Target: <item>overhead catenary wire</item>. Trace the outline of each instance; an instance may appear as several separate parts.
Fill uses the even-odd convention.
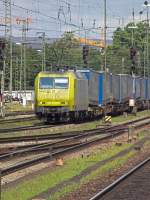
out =
[[[13,8],[22,9],[25,11],[26,11],[30,14],[31,12],[31,14],[35,13],[40,16],[45,17],[45,19],[41,19],[38,17],[39,18],[34,21],[33,19],[33,24],[36,24],[36,22],[38,23],[37,21],[39,20],[39,25],[41,21],[48,23],[46,24],[51,23],[53,23],[55,26],[56,22],[59,24],[61,20],[61,26],[62,24],[67,25],[72,27],[72,30],[80,27],[79,23],[78,25],[72,22],[72,19],[70,24],[69,21],[65,22],[64,20],[60,19],[58,21],[57,17],[54,17],[44,13],[40,11],[38,7],[38,10],[37,10],[26,8],[22,6],[18,5],[14,3],[12,3]],[[69,1],[65,1],[66,5],[68,6],[68,5],[72,6],[72,3]],[[42,1],[36,0],[34,1],[38,3]],[[84,6],[87,6],[92,5],[88,3],[87,5]],[[91,19],[91,23],[93,23],[93,19]],[[40,30],[43,28],[43,30],[44,32],[44,29],[45,28],[41,27]],[[85,3],[86,4],[86,1],[84,2],[82,2],[82,4]],[[4,2],[4,0],[0,0],[2,2]],[[58,32],[62,32],[64,31],[60,31]],[[97,33],[96,33],[97,35],[99,34]],[[61,0],[60,2],[62,2]],[[72,13],[72,10],[71,11]],[[92,24],[91,25],[92,27]],[[92,29],[91,30],[92,32]]]

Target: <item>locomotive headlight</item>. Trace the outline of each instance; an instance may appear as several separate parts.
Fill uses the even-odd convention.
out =
[[[68,103],[68,101],[62,101],[61,104],[63,105],[67,105]]]
[[[67,103],[65,102],[61,102],[62,105],[65,105]]]

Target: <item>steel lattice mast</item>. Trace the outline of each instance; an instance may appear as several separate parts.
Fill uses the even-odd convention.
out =
[[[9,90],[9,93],[12,94],[12,28],[11,11],[11,0],[5,0],[5,38],[6,42],[5,57],[5,62],[3,71],[4,73],[4,90]]]

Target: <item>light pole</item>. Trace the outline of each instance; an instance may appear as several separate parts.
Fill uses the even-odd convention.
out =
[[[134,29],[132,29],[132,47],[134,44]],[[133,10],[132,14],[133,20],[133,25],[135,25],[134,20],[134,7]]]
[[[123,57],[122,57],[122,73],[123,75],[125,70],[124,69],[125,58]]]
[[[104,118],[106,115],[106,89],[107,75],[107,52],[106,52],[107,50],[107,46],[106,42],[107,43],[106,39],[107,35],[107,4],[106,0],[104,0]]]
[[[149,72],[150,72],[149,65],[149,11],[150,3],[149,5],[148,1],[145,1],[143,6],[146,7],[146,12],[147,10],[146,16],[147,14],[146,22],[147,20],[146,29],[146,43],[145,41],[146,47],[146,54],[144,49],[144,59],[145,57],[144,64],[145,62],[144,69],[144,76],[146,76],[146,71],[145,66],[147,63],[147,73],[148,77],[150,75]],[[142,15],[145,10],[144,8],[144,10],[139,12],[140,16]],[[145,46],[144,44],[144,48],[145,50]]]
[[[130,26],[127,28],[132,30],[132,35],[131,40],[132,48],[134,45],[134,30],[137,29],[137,26],[133,25],[134,26]]]
[[[146,75],[146,45],[147,47],[145,40],[145,38],[143,42],[144,50],[143,54],[144,62],[144,67],[143,72],[145,78]],[[142,18],[143,11],[141,11],[139,12],[140,18],[140,22]]]
[[[132,26],[130,26],[127,28],[132,30],[132,35],[131,40],[132,48],[134,45],[134,30],[138,28],[137,27],[135,24],[135,20],[134,15],[135,17],[134,10],[133,8],[132,15],[133,20],[132,23],[133,23]]]
[[[107,12],[106,8],[107,10],[106,0],[104,0],[104,45],[105,57],[104,66],[104,70],[106,73],[107,61],[106,47],[107,40],[106,42],[107,33],[106,30],[107,32]]]
[[[16,55],[16,59],[15,62],[16,60],[15,65],[15,89],[17,92],[17,98],[18,96],[18,92],[19,88],[18,90],[19,76],[19,60],[17,56]]]
[[[146,46],[144,41],[144,78],[146,75]]]
[[[21,99],[22,85],[22,78],[23,72],[22,74],[23,66],[23,47],[22,43],[18,42],[19,43],[15,43],[20,46],[20,71],[19,69],[20,73],[19,76],[20,74],[19,79],[19,87],[20,95],[19,95]]]
[[[145,1],[144,4],[146,6],[147,10],[147,73],[149,77],[149,8],[150,4],[149,6],[148,1]]]
[[[149,70],[149,9],[150,5],[147,0],[146,2],[145,0],[144,5],[145,7],[146,5],[147,15],[147,37],[146,41],[147,45],[147,75],[149,78],[150,73],[149,75],[150,68]],[[148,111],[149,109],[149,100],[148,102]]]
[[[42,71],[45,71],[46,69],[46,51],[45,44],[46,46],[45,38],[46,34],[45,36],[45,32],[37,32],[37,34],[42,34],[40,35],[42,36],[38,37],[42,39]]]
[[[40,49],[37,50],[37,51],[42,59],[42,66],[41,70],[43,71],[43,62],[44,64],[43,59],[43,51]]]

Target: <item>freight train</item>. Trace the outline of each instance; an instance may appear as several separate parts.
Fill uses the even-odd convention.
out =
[[[69,71],[47,72],[40,72],[37,76],[35,80],[35,112],[38,117],[45,120],[49,122],[54,121],[78,121],[86,119],[91,119],[97,116],[101,116],[105,114],[119,113],[127,111],[131,111],[133,109],[142,109],[146,108],[149,104],[150,100],[150,78],[139,77],[123,74],[119,74],[115,75],[111,73],[98,72],[91,70],[78,70],[76,71]]]

